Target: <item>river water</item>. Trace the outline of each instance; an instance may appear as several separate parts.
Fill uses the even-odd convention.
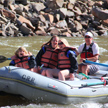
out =
[[[2,55],[8,58],[9,58],[14,55],[14,53],[18,47],[22,46],[27,48],[28,51],[32,52],[32,54],[36,56],[36,55],[40,49],[42,44],[48,41],[51,37],[49,36],[36,36],[32,37],[0,37],[0,55]],[[49,104],[50,103],[44,104],[38,104],[30,102],[29,102],[23,98],[18,96],[2,95],[4,96],[0,96],[0,107],[3,108],[108,108],[108,103],[85,103],[87,102],[75,104],[71,103],[70,105],[65,105]],[[108,37],[95,37],[94,40],[99,46],[100,54],[100,60],[99,58],[100,63],[103,63],[108,62]],[[66,38],[71,46],[77,47],[82,43],[84,42],[84,38],[82,36],[81,38],[77,37],[74,37],[70,38]],[[7,66],[9,64],[10,60],[8,60],[0,64],[0,67]]]

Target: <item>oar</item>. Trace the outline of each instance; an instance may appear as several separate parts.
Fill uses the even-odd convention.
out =
[[[108,80],[103,81],[105,82],[98,82],[92,83],[82,84],[81,87],[78,88],[82,88],[91,86],[102,85],[106,84],[104,85],[108,84]]]
[[[101,79],[103,76],[104,79],[108,79],[108,77],[105,77],[108,75],[106,74],[100,77],[94,76],[90,76],[83,74],[85,73],[81,73],[77,74],[76,72],[75,76],[80,79],[83,80],[81,79],[83,75],[85,77],[88,79]]]
[[[87,60],[85,60],[82,62],[92,64],[99,65],[103,66],[108,67],[108,65],[106,64],[94,62]]]
[[[79,73],[79,75],[82,75],[88,79],[89,79],[91,78],[83,73]]]
[[[7,60],[11,60],[11,58],[8,58],[4,56],[0,55],[0,63],[5,62]]]

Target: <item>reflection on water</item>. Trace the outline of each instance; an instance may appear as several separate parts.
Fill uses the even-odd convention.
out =
[[[15,54],[14,53],[18,47],[22,46],[26,47],[28,51],[32,52],[36,57],[36,55],[41,47],[42,44],[48,41],[51,37],[49,36],[46,37],[42,36],[39,36],[35,37],[11,37],[5,38],[1,37],[0,40],[0,55],[2,55],[8,58]],[[65,105],[49,104],[34,104],[30,102],[29,102],[23,98],[18,96],[13,96],[7,95],[9,96],[0,96],[0,106],[4,106],[7,108],[11,107],[12,108],[108,108],[108,104],[92,103],[83,103],[77,104]],[[108,61],[108,37],[97,37],[93,40],[99,45],[100,49],[100,56],[101,54],[100,61],[102,63],[104,63]],[[66,38],[69,42],[70,45],[78,48],[79,45],[84,42],[84,39],[82,38],[72,37],[74,38]],[[8,60],[0,64],[0,67],[5,66],[9,64],[10,60]],[[7,105],[8,107],[6,107]]]
[[[9,105],[7,106],[20,105],[27,105],[28,104],[28,100],[21,96],[8,94],[3,92],[0,92],[0,106],[4,106]]]

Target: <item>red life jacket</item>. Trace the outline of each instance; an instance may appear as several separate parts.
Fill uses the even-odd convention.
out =
[[[53,50],[53,49],[47,46],[46,48],[46,52],[42,55],[41,61],[41,64],[44,64],[45,67],[52,68],[56,68],[57,67],[58,55],[58,49]]]
[[[82,57],[80,58],[88,58],[93,57],[92,45],[95,43],[91,43],[89,49],[86,49],[86,42],[84,46],[84,47],[80,56]]]
[[[61,69],[67,69],[71,68],[71,63],[69,59],[66,55],[66,53],[65,55],[66,51],[70,49],[71,50],[73,50],[73,48],[71,48],[65,47],[65,48],[59,51],[58,56],[58,68]]]
[[[28,56],[26,57],[24,57],[21,59],[18,58],[14,60],[15,62],[15,66],[20,67],[27,69],[30,69],[28,62]]]

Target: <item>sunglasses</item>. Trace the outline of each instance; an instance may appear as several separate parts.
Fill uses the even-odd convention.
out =
[[[92,38],[89,36],[85,36],[85,38]]]
[[[65,44],[62,42],[60,43],[57,44],[60,45]]]

